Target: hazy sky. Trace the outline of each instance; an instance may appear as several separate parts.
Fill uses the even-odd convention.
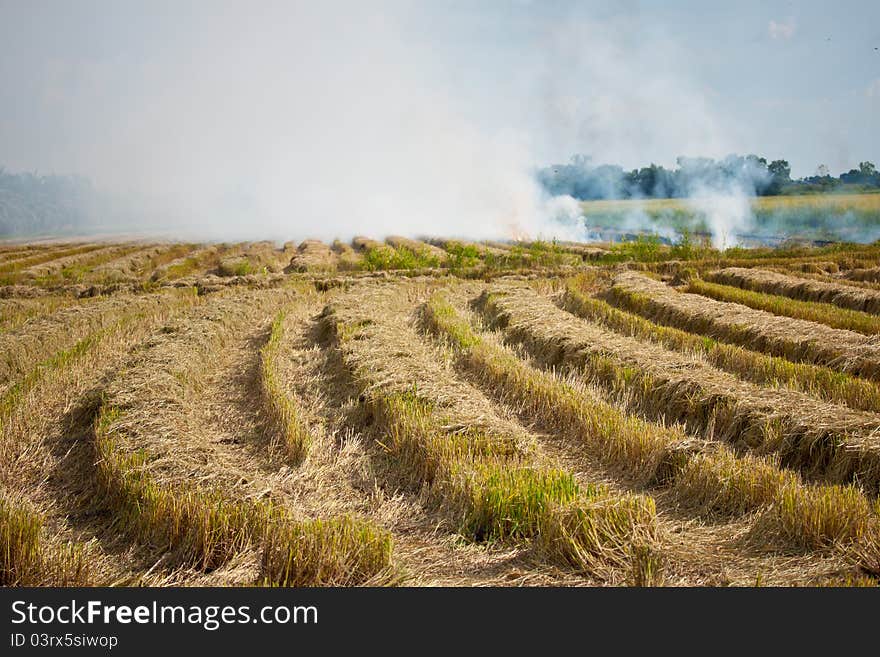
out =
[[[410,2],[55,2],[0,0],[0,164],[10,169],[83,174],[123,196],[142,196],[146,208],[214,221],[219,212],[233,222],[244,213],[271,229],[285,229],[291,215],[343,229],[365,218],[383,217],[391,230],[418,215],[422,225],[455,215],[452,230],[494,211],[497,222],[520,223],[538,201],[523,178],[530,167],[583,154],[629,167],[655,162],[672,165],[677,155],[721,156],[734,151],[790,160],[795,175],[811,174],[821,162],[836,173],[868,158],[880,164],[880,2],[563,2],[514,1]],[[356,213],[339,200],[358,198]]]

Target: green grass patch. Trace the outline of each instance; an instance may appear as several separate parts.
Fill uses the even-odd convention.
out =
[[[43,539],[44,530],[40,514],[22,499],[14,500],[4,495],[0,499],[0,586],[82,586],[88,582],[88,563],[80,546],[70,544],[48,547]]]
[[[441,263],[439,258],[426,250],[414,250],[403,246],[395,248],[385,244],[377,247],[368,249],[364,254],[361,264],[362,268],[368,271],[397,270],[408,270],[432,268],[440,267]]]

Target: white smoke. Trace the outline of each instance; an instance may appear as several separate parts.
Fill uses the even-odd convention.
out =
[[[256,238],[288,239],[350,237],[356,234],[460,234],[489,238],[511,237],[516,229],[531,231],[540,226],[541,193],[533,179],[528,148],[504,123],[481,124],[459,107],[460,93],[434,80],[431,73],[444,66],[440,55],[425,47],[409,31],[428,22],[427,11],[388,1],[380,8],[361,3],[263,2],[257,12],[250,3],[234,2],[215,8],[214,3],[193,4],[188,11],[174,12],[175,29],[149,35],[147,51],[130,55],[123,48],[116,59],[100,60],[81,54],[89,44],[79,43],[62,60],[34,66],[41,85],[51,90],[43,138],[55,146],[36,155],[35,140],[21,141],[22,167],[81,172],[113,196],[102,217],[105,223],[168,233],[181,237],[227,239]]]
[[[740,243],[740,235],[748,231],[754,223],[754,219],[751,208],[750,198],[742,189],[732,185],[726,189],[718,189],[706,187],[698,187],[687,200],[687,204],[698,213],[704,216],[712,234],[712,240],[713,246],[719,249],[725,249]]]
[[[586,230],[575,199],[546,199],[532,177],[535,164],[566,160],[574,152],[590,153],[598,160],[636,166],[652,160],[669,165],[678,154],[720,156],[732,150],[736,135],[711,107],[710,94],[689,73],[693,56],[662,32],[613,15],[597,19],[589,9],[574,3],[568,12],[520,4],[488,21],[493,11],[464,4],[447,7],[389,1],[378,7],[370,3],[262,2],[258,11],[245,2],[168,4],[156,3],[135,10],[125,3],[40,14],[40,20],[11,22],[37,26],[26,40],[40,56],[22,62],[33,74],[9,94],[34,111],[35,131],[0,122],[0,136],[10,167],[86,174],[116,199],[103,213],[104,222],[194,238],[346,238],[355,234],[458,235],[476,238],[535,237],[583,238]],[[109,55],[92,46],[88,30],[67,31],[63,21],[93,23],[123,44]],[[521,41],[511,46],[507,18],[515,14],[530,29],[518,32]],[[458,36],[474,22],[474,11],[482,30],[462,49]],[[509,48],[493,59],[480,51],[483,39]],[[57,48],[47,41],[58,31],[68,36]],[[114,35],[112,29],[130,30],[132,34]]]
[[[543,47],[547,54],[542,76],[543,143],[552,154],[566,152],[563,162],[573,153],[587,154],[597,163],[621,164],[632,169],[653,162],[672,168],[678,155],[721,159],[736,150],[735,145],[744,141],[745,130],[717,110],[711,101],[713,92],[697,82],[692,53],[654,25],[635,25],[626,17],[597,20],[577,14],[548,33]],[[733,245],[736,234],[753,224],[750,200],[754,195],[756,172],[744,170],[730,180],[717,180],[692,172],[686,205],[698,212],[711,231],[715,245]],[[673,229],[655,222],[637,199],[622,217],[617,228],[622,232],[649,232],[671,240],[678,237]]]
[[[582,207],[579,201],[568,195],[561,195],[542,199],[536,210],[534,216],[537,221],[531,232],[536,236],[544,240],[588,241],[589,235],[585,224]]]

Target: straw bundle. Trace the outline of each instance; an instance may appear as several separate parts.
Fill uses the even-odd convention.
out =
[[[339,256],[335,253],[325,244],[318,240],[305,240],[299,246],[296,253],[291,259],[285,273],[316,271],[335,271]]]

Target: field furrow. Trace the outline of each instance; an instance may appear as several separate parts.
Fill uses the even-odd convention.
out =
[[[61,244],[37,245],[30,245],[30,247],[14,248],[0,251],[0,266],[8,264],[27,258],[32,258],[41,255],[47,255],[60,250],[68,250],[77,246],[69,243],[59,243]]]
[[[80,527],[77,516],[83,513],[79,494],[89,478],[80,466],[94,463],[94,454],[87,449],[83,452],[95,402],[96,385],[119,365],[127,352],[160,323],[197,301],[194,295],[178,292],[158,294],[152,306],[131,308],[120,313],[115,322],[86,336],[70,348],[59,350],[30,372],[0,399],[0,535],[4,584],[56,585],[110,582],[140,577],[135,571],[139,568],[125,546],[95,543],[93,533]],[[91,514],[85,513],[87,525],[91,522]],[[148,569],[148,564],[140,567],[142,573]]]
[[[475,389],[459,380],[409,325],[411,305],[395,290],[366,287],[337,299],[326,308],[322,319],[324,328],[339,349],[343,361],[361,393],[369,418],[385,435],[382,442],[403,482],[412,487],[427,487],[429,498],[447,513],[463,535],[473,540],[532,541],[541,557],[593,576],[612,566],[640,572],[653,563],[654,507],[652,499],[615,493],[598,485],[578,482],[572,474],[539,457],[533,439],[522,428],[497,415],[492,404]]]
[[[188,243],[126,237],[0,243],[0,585],[315,586],[876,585],[880,574],[880,307],[873,309],[879,246],[850,244],[716,249],[700,239],[575,243],[526,238],[494,243],[381,235],[339,241]]]
[[[651,341],[673,350],[701,355],[711,365],[735,375],[743,380],[764,386],[783,387],[809,394],[829,402],[841,404],[860,410],[880,412],[880,386],[872,381],[842,373],[822,366],[794,362],[787,359],[765,354],[672,327],[659,325],[634,313],[619,309],[583,291],[585,282],[576,278],[568,281],[559,302],[560,307],[584,319],[603,325],[620,334]]]
[[[118,295],[62,308],[47,315],[32,318],[15,328],[0,334],[0,393],[4,393],[22,376],[57,351],[70,348],[93,332],[111,325],[122,315],[131,311],[142,310],[146,311],[160,304],[162,297],[155,295]],[[187,294],[194,295],[190,289]]]
[[[0,281],[4,284],[11,284],[17,282],[29,268],[35,268],[42,264],[69,258],[73,258],[96,251],[112,247],[102,244],[83,244],[60,249],[52,249],[45,252],[39,252],[30,257],[0,264]]]
[[[655,344],[620,335],[570,315],[530,288],[502,286],[488,290],[481,298],[482,310],[498,325],[504,327],[507,338],[523,344],[537,358],[549,365],[573,367],[589,380],[613,391],[636,411],[653,418],[682,423],[708,438],[730,443],[738,450],[749,450],[759,454],[777,454],[784,466],[799,470],[809,477],[836,483],[855,481],[874,494],[880,485],[880,417],[821,402],[791,390],[761,388],[712,367],[697,356],[673,352]]]
[[[660,282],[633,272],[617,275],[609,292],[609,300],[617,306],[646,317],[658,323],[705,335],[721,341],[738,345],[798,362],[821,364],[839,371],[880,380],[880,339],[803,320],[783,317],[737,304],[716,301],[699,295],[678,292]]]
[[[833,328],[851,331],[867,335],[875,335],[880,333],[880,316],[854,310],[843,309],[827,303],[795,300],[785,296],[780,296],[706,281],[701,279],[692,278],[687,285],[686,292],[700,295],[718,301],[739,304],[756,310],[765,311],[775,315],[824,324]]]
[[[84,275],[84,279],[88,282],[102,284],[135,283],[141,280],[145,273],[149,274],[160,263],[184,255],[190,248],[186,245],[148,245],[130,253],[124,254],[96,266]]]
[[[219,264],[219,258],[226,250],[223,246],[209,245],[179,256],[172,260],[158,265],[151,273],[150,280],[154,282],[165,282],[172,281],[204,271]]]
[[[855,290],[851,287],[843,285],[803,279],[760,269],[728,268],[711,273],[706,279],[716,283],[738,287],[749,290],[788,297],[797,300],[818,302],[832,304],[841,308],[875,314],[880,314],[880,292],[865,290]]]
[[[112,245],[70,255],[30,266],[18,272],[20,279],[29,279],[39,284],[57,282],[68,280],[76,281],[92,267],[132,252],[140,247],[129,245]]]
[[[97,447],[101,456],[97,476],[102,497],[118,517],[121,530],[141,544],[165,549],[167,559],[209,575],[208,582],[262,582],[279,585],[346,585],[385,581],[393,575],[390,538],[386,531],[360,516],[348,514],[308,517],[290,501],[286,470],[279,470],[269,454],[259,413],[259,345],[265,341],[267,324],[279,309],[301,293],[290,288],[218,294],[188,317],[170,325],[109,385],[96,430]]]
[[[59,309],[80,303],[75,297],[64,295],[51,295],[38,298],[0,298],[0,333],[17,328],[30,319],[52,313]],[[84,303],[90,303],[87,299]]]
[[[843,287],[858,292],[862,290],[877,292],[880,288],[877,283],[857,280],[851,277],[856,272],[869,270],[854,270],[840,271],[835,263],[818,263],[823,266],[817,270],[808,264],[797,266],[793,265],[788,267],[766,267],[767,271],[785,275],[801,280],[821,282]],[[716,270],[710,269],[705,272],[706,276]]]
[[[791,546],[809,549],[851,545],[877,529],[878,518],[869,501],[852,487],[804,484],[796,474],[778,469],[770,458],[738,457],[724,446],[692,439],[679,428],[650,423],[630,415],[571,380],[533,368],[488,335],[479,331],[448,301],[445,293],[435,294],[424,307],[424,320],[430,331],[446,338],[459,354],[459,363],[486,389],[556,436],[557,442],[572,443],[586,457],[597,460],[630,483],[665,487],[675,509],[684,508],[702,516],[730,518],[750,514],[748,534],[766,545],[775,543],[784,550]],[[661,503],[659,522],[676,524],[663,516]]]
[[[322,321],[302,306],[284,309],[283,320],[271,331],[279,337],[274,347],[268,342],[280,394],[293,402],[297,425],[311,427],[306,459],[288,475],[296,478],[296,504],[317,511],[328,508],[369,516],[392,533],[396,563],[401,567],[404,585],[436,586],[465,585],[585,584],[584,578],[548,565],[538,564],[521,547],[495,542],[490,544],[462,541],[456,526],[451,526],[446,514],[425,498],[424,491],[400,484],[399,468],[390,462],[382,444],[388,442],[374,424],[367,424],[360,391],[351,378],[337,350],[327,343]],[[281,444],[284,438],[271,412],[267,409],[269,443]],[[321,296],[331,301],[339,290],[332,290]],[[276,454],[288,458],[289,452],[279,448]]]
[[[851,244],[845,249],[834,248],[828,251],[822,249],[800,248],[781,250],[768,247],[751,249],[732,249],[724,254],[718,254],[713,257],[689,259],[687,265],[701,271],[716,270],[731,267],[789,267],[810,268],[814,265],[827,267],[829,262],[839,270],[846,270],[876,266],[880,253],[874,245],[857,245]]]

